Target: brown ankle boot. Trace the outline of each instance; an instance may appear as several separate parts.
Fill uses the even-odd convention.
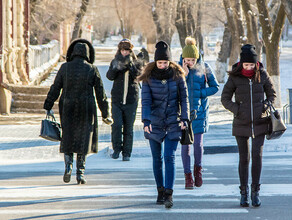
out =
[[[194,170],[195,184],[196,187],[201,187],[203,182],[202,179],[202,167],[200,166],[194,166]]]
[[[194,182],[192,177],[192,173],[188,173],[186,174],[185,172],[185,189],[193,189],[194,187]]]

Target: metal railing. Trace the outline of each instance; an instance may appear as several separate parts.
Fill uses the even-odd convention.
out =
[[[60,55],[60,45],[59,41],[55,40],[51,40],[48,44],[40,45],[29,45],[29,58],[30,76],[30,80],[32,80],[35,78],[35,74],[39,73],[40,71],[49,67],[52,62],[52,64],[54,63],[59,59]],[[32,77],[31,75],[32,72]]]
[[[287,104],[283,106],[283,119],[284,123],[289,124],[291,124],[291,114],[289,118],[288,115],[289,117],[288,113],[288,109],[291,109],[291,105]]]

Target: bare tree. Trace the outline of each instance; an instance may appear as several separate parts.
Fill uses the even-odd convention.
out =
[[[174,30],[174,19],[176,8],[176,1],[174,0],[154,0],[152,6],[152,17],[156,27],[156,30],[157,40],[163,40],[169,44],[170,46]]]
[[[287,17],[288,18],[290,23],[292,24],[292,1],[290,0],[281,0],[282,3],[284,7]]]
[[[232,46],[229,62],[229,67],[230,67],[236,62],[237,62],[240,50],[240,43],[238,23],[235,15],[237,12],[231,4],[230,5],[231,1],[227,0],[223,0],[224,5],[227,18],[227,22],[230,32],[231,32]],[[234,3],[234,1],[231,2]]]
[[[257,5],[259,13],[259,19],[262,29],[262,35],[266,50],[267,70],[271,76],[276,88],[277,95],[276,106],[279,107],[281,106],[280,89],[280,80],[279,59],[279,44],[285,20],[286,15],[285,14],[284,6],[285,5],[281,4],[277,14],[276,19],[274,25],[272,23],[271,17],[270,17],[267,4],[265,0],[256,0]]]
[[[249,43],[255,45],[259,60],[261,60],[261,51],[262,43],[260,42],[259,35],[258,20],[256,15],[253,11],[249,0],[241,0],[242,9],[243,9],[245,16],[246,21],[247,37],[247,43]]]
[[[191,4],[189,0],[182,0],[177,2],[176,18],[175,23],[176,28],[178,32],[179,36],[180,43],[182,48],[185,46],[185,38],[188,36],[193,36],[194,38],[195,32],[195,24],[194,17],[193,17]]]
[[[77,13],[76,17],[73,31],[71,41],[73,41],[75,39],[80,37],[81,35],[81,26],[84,15],[85,16],[87,9],[88,3],[89,5],[89,0],[82,0],[82,1],[79,12]]]
[[[231,33],[227,24],[225,24],[224,32],[223,36],[223,40],[221,46],[220,53],[219,51],[218,57],[216,61],[216,76],[217,80],[221,83],[224,83],[227,69],[227,62],[229,55],[230,57],[231,49]]]
[[[200,51],[204,50],[204,43],[202,31],[202,23],[203,17],[202,8],[202,4],[201,0],[197,1],[197,25],[195,34],[197,42],[197,46],[199,47]]]
[[[133,6],[135,3],[134,1],[128,0],[115,0],[115,7],[116,11],[120,24],[121,34],[124,38],[128,38],[130,39],[134,28],[133,25],[134,14],[133,11]]]
[[[31,0],[30,3],[30,44],[34,45],[37,44],[43,44],[48,42],[53,39],[59,39],[59,28],[62,23],[68,21],[68,24],[72,22],[77,12],[76,3],[69,0],[58,1],[56,0]]]

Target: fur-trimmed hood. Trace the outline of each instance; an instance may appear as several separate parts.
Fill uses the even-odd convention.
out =
[[[75,39],[70,45],[67,51],[66,57],[66,61],[69,62],[73,60],[74,56],[78,56],[83,57],[90,63],[93,64],[95,60],[95,51],[91,43],[85,39]],[[82,44],[86,44],[87,46],[82,45]],[[77,48],[75,48],[75,45],[77,45]]]
[[[156,64],[155,62],[149,62],[145,67],[142,74],[139,78],[140,81],[146,81],[150,79],[151,77],[151,73],[154,68]],[[172,68],[174,71],[174,78],[185,78],[185,73],[181,66],[172,61],[170,61],[169,69],[170,68]]]

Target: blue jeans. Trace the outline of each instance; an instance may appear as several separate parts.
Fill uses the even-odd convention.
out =
[[[175,152],[177,148],[178,142],[179,141],[173,141],[168,138],[167,134],[164,141],[164,153],[163,155],[162,143],[157,142],[153,140],[149,139],[150,146],[152,154],[153,162],[153,170],[156,183],[157,187],[162,187],[162,186],[168,189],[173,189],[173,187],[175,179]],[[163,163],[163,159],[164,159],[165,167],[165,185],[164,182],[164,177],[162,167]]]

